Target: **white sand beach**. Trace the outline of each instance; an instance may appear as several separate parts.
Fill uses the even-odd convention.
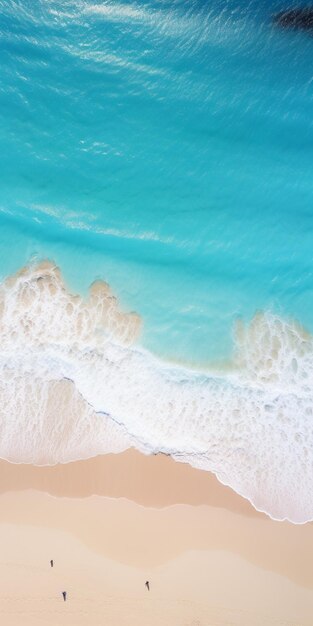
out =
[[[164,456],[145,457],[132,450],[119,455],[112,455],[55,467],[43,468],[0,462],[0,497],[0,620],[7,626],[72,625],[98,626],[102,625],[197,626],[311,626],[313,611],[313,525],[296,526],[285,522],[275,522],[255,511],[249,503],[219,483],[214,476],[177,463]],[[62,590],[67,590],[67,602],[62,599]],[[144,587],[147,579],[150,583],[150,592]],[[54,559],[54,567],[50,568],[50,559]]]

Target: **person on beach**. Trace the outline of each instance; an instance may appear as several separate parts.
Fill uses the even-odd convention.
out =
[[[50,565],[52,568],[54,564],[53,560],[50,560]]]
[[[150,590],[150,585],[148,580],[147,582],[146,580],[145,585],[148,591]]]
[[[67,597],[67,593],[68,592],[64,591],[62,593],[63,596],[63,600],[66,601]]]

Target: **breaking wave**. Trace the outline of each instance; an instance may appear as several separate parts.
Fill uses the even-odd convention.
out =
[[[313,338],[296,323],[285,321],[270,313],[256,315],[248,326],[240,322],[235,330],[233,355],[227,366],[199,372],[159,360],[139,346],[141,320],[137,314],[123,312],[107,284],[99,281],[92,284],[86,299],[70,293],[64,283],[60,271],[52,263],[46,262],[22,270],[2,283],[0,295],[0,456],[14,463],[55,464],[111,452],[119,452],[133,446],[145,453],[163,452],[178,460],[215,473],[219,480],[250,500],[257,509],[267,512],[271,517],[301,523],[313,519]]]

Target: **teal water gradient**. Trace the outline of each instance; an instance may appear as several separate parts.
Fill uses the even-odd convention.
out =
[[[230,355],[233,323],[239,316],[249,320],[258,309],[273,311],[284,317],[293,317],[313,332],[312,258],[313,254],[313,38],[303,34],[275,31],[271,25],[271,14],[284,6],[282,2],[146,2],[116,2],[20,0],[1,0],[0,130],[1,154],[0,271],[3,278],[34,258],[53,258],[72,288],[83,293],[96,277],[107,279],[125,306],[137,310],[144,320],[142,344],[161,356],[200,363]]]

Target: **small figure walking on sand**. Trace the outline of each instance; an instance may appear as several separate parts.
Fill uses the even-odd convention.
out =
[[[146,580],[145,585],[148,591],[150,590],[150,585],[148,580],[147,582]]]
[[[66,601],[67,597],[67,593],[68,592],[64,591],[62,593],[63,596],[63,600]]]
[[[53,567],[54,565],[54,561],[52,560],[50,560],[50,566]]]

